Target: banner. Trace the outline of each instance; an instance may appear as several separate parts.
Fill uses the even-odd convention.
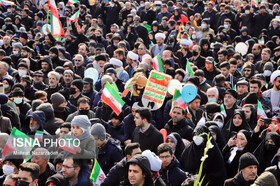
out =
[[[169,75],[153,70],[151,72],[143,94],[142,99],[143,106],[151,109],[152,110],[156,110],[160,108],[163,104],[168,88],[169,82],[171,81],[172,77]]]

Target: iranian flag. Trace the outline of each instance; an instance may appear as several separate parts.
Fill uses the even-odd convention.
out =
[[[70,5],[74,5],[73,4],[78,2],[78,0],[68,0],[68,4]]]
[[[257,110],[257,116],[258,120],[260,118],[267,118],[267,115],[265,113],[259,100],[258,99]]]
[[[10,153],[16,151],[15,153],[22,153],[25,158],[25,162],[31,159],[30,151],[31,151],[34,145],[34,139],[33,139],[14,127],[12,130],[12,131],[4,148],[2,152],[3,156],[7,156]]]
[[[163,72],[163,63],[161,58],[159,54],[153,58],[153,63],[154,61],[153,66],[153,68],[158,71],[161,72]]]
[[[60,141],[59,139],[59,148],[60,148],[75,155],[76,155],[76,151],[74,149],[75,145],[76,147],[78,146],[78,142],[74,143],[76,142],[71,138],[68,138],[64,136]]]
[[[79,10],[74,14],[72,15],[68,21],[77,21],[79,18],[80,10]]]
[[[186,105],[181,95],[180,90],[176,89],[175,89],[172,102],[172,106],[169,114],[172,118],[172,111],[175,106],[180,106],[185,109],[186,107]]]
[[[265,43],[264,44],[264,39],[260,39],[259,41],[258,39],[258,43],[261,45],[264,45]]]
[[[40,142],[44,141],[43,140],[43,131],[41,131],[37,130],[35,134],[35,140],[37,138],[39,141]]]
[[[93,180],[95,184],[100,185],[101,185],[101,183],[106,177],[104,173],[97,160],[95,159],[93,168],[91,173],[90,178],[91,179]]]
[[[121,98],[121,97],[118,93],[109,82],[107,82],[105,87],[101,96],[102,101],[111,107],[114,112],[118,115],[122,112],[122,108],[125,103]]]
[[[221,112],[224,116],[225,119],[227,116],[226,110],[225,109],[224,104],[221,104],[220,108],[221,106]]]
[[[191,68],[190,64],[189,59],[187,59],[186,70],[186,75],[190,76],[188,77],[193,77],[194,75],[193,69]]]
[[[259,1],[257,0],[251,0],[251,4],[253,5],[257,5],[255,6],[259,7]]]
[[[54,0],[49,0],[48,3],[48,5],[51,11],[50,15],[51,31],[52,34],[54,38],[58,40],[59,38],[60,40],[61,36],[64,36],[64,32],[60,21],[56,5]]]
[[[0,0],[0,5],[3,6],[14,5],[14,2],[9,1],[5,0]]]

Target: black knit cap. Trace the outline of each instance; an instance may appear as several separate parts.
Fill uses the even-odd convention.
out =
[[[249,152],[248,152],[244,154],[240,157],[239,162],[239,172],[240,170],[252,165],[257,165],[259,168],[259,163],[255,156]]]
[[[254,92],[249,92],[248,94],[244,99],[245,104],[257,104],[259,99],[257,94]]]
[[[83,89],[83,80],[81,79],[77,79],[73,81],[72,81],[71,85],[75,85],[81,92]]]
[[[219,104],[214,102],[208,102],[206,105],[206,112],[208,113],[212,113],[221,112],[221,108]]]
[[[18,169],[21,163],[23,163],[23,157],[21,155],[17,155],[12,152],[8,154],[5,158],[3,162],[4,163],[7,161],[9,161],[14,164]]]
[[[232,95],[236,100],[238,96],[238,95],[236,91],[232,89],[227,89],[225,93],[224,94],[224,95],[228,94]]]
[[[24,92],[22,91],[23,90],[17,87],[12,91],[12,95],[13,97],[20,96],[24,96]]]

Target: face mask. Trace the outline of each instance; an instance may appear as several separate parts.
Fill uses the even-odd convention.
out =
[[[4,175],[7,175],[15,173],[14,171],[14,167],[9,165],[5,165],[7,164],[3,165],[3,171]]]
[[[268,151],[273,151],[275,149],[275,145],[269,144],[265,144],[265,150]]]
[[[76,89],[72,87],[70,89],[70,94],[75,94],[76,93]]]
[[[267,77],[268,76],[270,76],[272,72],[269,70],[264,70],[264,71],[263,75]]]
[[[6,89],[10,86],[5,84],[3,85],[4,89]]]
[[[145,5],[144,3],[139,6],[143,7],[145,6]]]
[[[224,25],[225,29],[228,29],[229,27],[229,25]]]
[[[7,12],[11,12],[11,9],[7,9]]]
[[[21,104],[22,102],[22,98],[16,97],[15,99],[14,97],[14,102],[17,104]]]
[[[223,123],[219,121],[216,121],[216,123],[221,130],[223,126]]]
[[[18,70],[18,73],[20,77],[27,74],[27,71],[25,70]]]
[[[203,141],[203,137],[199,136],[193,136],[193,140],[196,145],[199,146],[201,145]]]
[[[203,24],[205,23],[201,24],[202,28],[205,29],[207,28],[207,24]]]
[[[217,101],[216,98],[208,98],[208,102],[216,102]]]
[[[246,15],[250,14],[250,11],[249,10],[245,10],[245,14],[248,14]]]
[[[196,39],[197,38],[196,35],[192,35],[192,39]]]
[[[114,4],[112,3],[110,3],[110,7],[114,7]]]
[[[192,52],[194,56],[197,56],[198,54],[198,52],[196,51],[194,51]]]
[[[19,186],[29,186],[30,183],[25,181],[19,180],[18,185]]]
[[[19,51],[13,51],[13,54],[18,55]]]
[[[189,28],[189,26],[186,26],[185,29],[188,30]]]
[[[82,115],[88,115],[89,110],[79,110],[79,113]]]

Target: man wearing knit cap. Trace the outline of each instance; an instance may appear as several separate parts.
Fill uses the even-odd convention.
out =
[[[107,174],[112,167],[113,167],[115,163],[119,162],[122,158],[123,156],[121,148],[114,143],[112,138],[107,138],[106,135],[106,131],[105,127],[101,124],[99,123],[95,123],[91,128],[91,134],[95,139],[96,145],[98,148],[99,149],[98,154],[98,159],[97,159],[105,174]]]
[[[212,80],[213,80],[215,76],[221,73],[219,69],[215,67],[217,66],[214,65],[214,58],[212,57],[207,57],[205,61],[205,66],[202,70],[204,71],[205,77],[207,81],[206,82],[210,85],[212,84]]]
[[[31,102],[34,98],[34,95],[37,90],[37,89],[34,88],[32,84],[32,79],[29,75],[25,75],[21,77],[20,82],[24,87],[25,91],[26,98],[30,100]]]
[[[66,106],[66,101],[64,97],[61,93],[57,92],[57,93],[52,94],[50,99],[53,107],[54,109],[54,111],[55,117],[60,118],[64,121],[65,121],[67,117],[71,114],[71,112],[70,108]]]
[[[249,89],[249,85],[248,81],[244,80],[241,80],[237,82],[236,86],[236,90],[238,94],[237,103],[239,106],[241,102],[244,97],[246,97],[247,93],[248,95]]]
[[[241,107],[237,106],[237,103],[236,105],[238,95],[236,91],[231,89],[230,89],[226,90],[226,91],[224,95],[223,103],[225,107],[225,109],[227,116],[224,123],[228,123],[226,122],[231,118],[233,114],[235,109],[239,108]]]
[[[164,42],[166,38],[165,34],[161,33],[158,33],[155,35],[156,43],[158,43],[151,48],[151,53],[152,57],[154,57],[158,55],[159,54],[161,58],[163,54],[163,52],[166,48],[166,44],[165,46]]]
[[[83,80],[81,79],[77,79],[73,81],[72,82],[70,88],[70,100],[69,98],[70,103],[71,103],[76,106],[77,106],[78,99],[82,97],[86,97],[85,96],[81,94],[84,85],[83,84]]]
[[[259,164],[259,163],[255,156],[252,154],[248,152],[247,152],[240,157],[239,162],[239,171],[234,178],[227,179],[224,184],[226,186],[232,186],[249,185],[253,184],[255,179],[257,178],[257,172]]]

